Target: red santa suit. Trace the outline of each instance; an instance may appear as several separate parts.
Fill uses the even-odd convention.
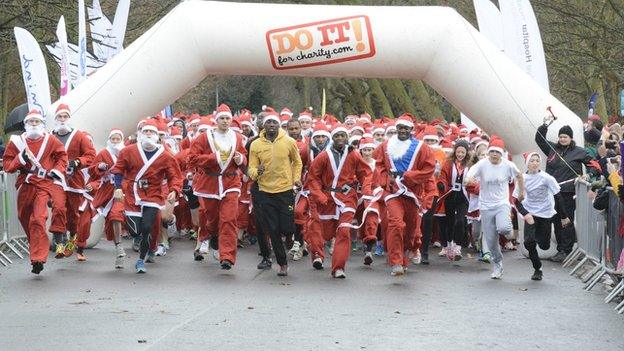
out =
[[[68,170],[60,182],[65,192],[65,202],[62,201],[60,192],[54,192],[56,198],[53,199],[53,204],[58,204],[66,207],[66,229],[72,234],[76,234],[79,217],[79,208],[83,201],[82,193],[84,193],[85,183],[83,175],[81,171],[90,166],[96,154],[91,138],[87,133],[74,129],[69,134],[65,139],[65,148],[67,151],[68,163],[78,159],[79,165],[77,169]],[[53,211],[50,231],[64,233],[65,229],[61,230],[63,221],[62,214],[63,211],[57,208],[53,208]],[[56,138],[60,138],[58,134],[55,134]]]
[[[358,196],[356,190],[359,183],[363,195],[372,200],[371,180],[372,174],[370,166],[366,164],[359,153],[346,146],[338,160],[334,154],[334,150],[328,149],[319,154],[311,164],[308,174],[308,179],[312,200],[315,204],[323,227],[320,231],[314,227],[309,228],[308,237],[312,253],[312,259],[319,257],[324,258],[324,242],[336,237],[332,259],[332,273],[339,269],[344,269],[351,250],[351,240],[350,236],[351,224],[354,218],[357,206]]]
[[[176,217],[176,224],[177,230],[190,230],[193,226],[190,208],[187,198],[183,196],[179,198],[178,206],[175,207],[174,213]],[[190,150],[188,149],[183,149],[175,155],[176,162],[177,161],[181,171],[182,175],[185,176],[184,183],[186,186],[190,180],[187,177],[188,173],[192,170],[188,169],[187,160]]]
[[[124,206],[124,202],[114,200],[113,195],[115,188],[114,176],[110,171],[117,162],[117,151],[110,149],[107,147],[98,153],[89,169],[89,173],[91,178],[91,184],[96,190],[92,203],[92,207],[98,215],[105,218],[105,226],[104,230],[107,240],[114,241],[113,221],[125,223]],[[98,166],[102,163],[106,165],[106,169],[103,170]]]
[[[388,260],[391,266],[399,265],[408,266],[408,257],[404,254],[408,250],[413,249],[413,243],[418,240],[412,236],[419,234],[420,223],[419,208],[424,200],[423,190],[433,174],[435,167],[435,160],[430,148],[425,144],[413,138],[401,142],[396,135],[384,142],[376,149],[375,156],[380,173],[380,181],[384,190],[384,200],[386,205],[387,217],[386,250],[388,254]],[[396,124],[403,123],[413,126],[412,121],[406,121],[401,118]]]
[[[205,222],[200,224],[200,229],[203,237],[206,232],[211,236],[218,235],[218,240],[220,261],[230,261],[233,265],[236,261],[237,241],[237,231],[236,218],[238,211],[238,200],[241,190],[241,181],[242,173],[241,168],[245,167],[247,161],[245,156],[246,152],[241,135],[236,133],[229,128],[225,137],[228,138],[228,147],[219,144],[215,139],[215,135],[219,131],[209,131],[198,136],[192,143],[189,158],[189,166],[197,168],[193,182],[194,194],[198,196],[205,218]],[[238,152],[242,157],[242,162],[237,165],[234,161],[234,157]],[[227,154],[227,158],[222,157],[223,153]]]
[[[67,155],[62,144],[52,135],[47,133],[36,139],[29,139],[24,135],[11,137],[3,157],[3,163],[4,171],[8,173],[19,172],[15,185],[17,189],[17,198],[18,218],[28,238],[31,263],[37,262],[46,263],[49,247],[49,241],[46,231],[46,222],[48,215],[47,205],[54,187],[53,181],[50,177],[53,173],[58,177],[64,172],[67,165]],[[23,151],[27,148],[35,156],[35,160],[28,160],[24,158]],[[38,118],[43,119],[37,112]],[[36,112],[31,111],[30,115]]]

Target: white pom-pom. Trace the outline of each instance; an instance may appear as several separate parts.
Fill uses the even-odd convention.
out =
[[[262,105],[262,111],[266,111],[267,107],[267,105]]]
[[[313,111],[313,107],[311,106],[309,107],[308,108],[308,109],[310,112]]]

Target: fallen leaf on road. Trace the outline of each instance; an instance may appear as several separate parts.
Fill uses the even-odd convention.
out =
[[[145,343],[148,341],[144,339],[140,339],[136,341],[138,341],[138,343]]]
[[[72,302],[69,304],[76,305],[90,304],[86,301],[79,301],[77,302]]]

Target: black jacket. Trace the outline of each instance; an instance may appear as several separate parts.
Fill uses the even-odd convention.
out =
[[[551,175],[559,182],[567,181],[583,174],[582,164],[588,165],[592,158],[583,148],[576,146],[574,142],[565,147],[557,143],[550,142],[546,138],[548,127],[544,125],[539,127],[535,136],[535,141],[543,153],[547,155],[546,172]],[[561,185],[561,193],[574,193],[575,189],[574,182],[570,182]]]

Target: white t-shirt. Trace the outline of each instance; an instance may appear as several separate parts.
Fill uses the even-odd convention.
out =
[[[467,177],[478,179],[480,185],[479,198],[479,210],[493,210],[503,206],[510,206],[509,201],[509,185],[520,173],[515,164],[503,158],[500,163],[495,165],[490,162],[488,158],[481,160],[469,169]]]
[[[531,214],[543,218],[550,218],[556,214],[554,195],[560,192],[560,187],[555,178],[545,172],[541,171],[535,174],[524,174],[526,196],[521,205]],[[516,199],[518,196],[518,190],[515,188],[513,195]]]

